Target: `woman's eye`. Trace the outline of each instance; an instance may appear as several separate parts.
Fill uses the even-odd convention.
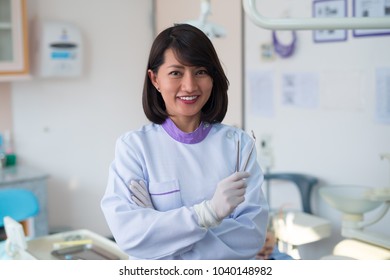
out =
[[[202,70],[198,70],[196,74],[199,75],[208,75],[208,71],[204,69],[200,69]]]
[[[172,76],[179,76],[181,73],[178,71],[171,71],[169,74]]]

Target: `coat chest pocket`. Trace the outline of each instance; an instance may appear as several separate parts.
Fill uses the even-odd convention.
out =
[[[174,180],[170,181],[162,182],[149,183],[149,192],[151,196],[152,202],[156,210],[161,211],[166,211],[178,208],[182,206],[180,190],[178,180]]]

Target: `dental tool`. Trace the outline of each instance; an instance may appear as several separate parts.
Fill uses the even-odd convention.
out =
[[[256,138],[254,134],[253,130],[251,130],[253,140],[251,148],[247,157],[245,161],[244,162],[243,168],[242,171],[245,171],[247,167],[249,160],[253,152],[256,141]]]
[[[237,145],[237,153],[236,162],[236,166],[235,171],[237,172],[239,171],[240,157],[240,140],[238,140]]]

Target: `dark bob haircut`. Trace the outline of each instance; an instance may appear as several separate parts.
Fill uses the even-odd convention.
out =
[[[224,72],[216,52],[209,38],[200,29],[188,24],[177,24],[172,27],[166,29],[157,36],[152,44],[145,76],[142,100],[143,107],[146,117],[152,122],[158,124],[162,124],[169,115],[166,110],[165,104],[161,95],[153,85],[149,78],[147,71],[149,69],[156,73],[158,72],[159,68],[164,62],[164,54],[167,49],[172,49],[177,59],[184,65],[205,67],[213,81],[213,88],[209,99],[203,107],[201,111],[201,121],[212,123],[222,122],[226,114],[228,105],[228,98],[227,93],[229,82]]]

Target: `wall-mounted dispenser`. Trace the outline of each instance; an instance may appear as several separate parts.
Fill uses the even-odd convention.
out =
[[[79,28],[72,24],[63,22],[51,21],[44,21],[35,25],[36,31],[36,52],[35,63],[36,75],[42,77],[77,77],[82,74],[83,66],[83,47],[82,36]]]

